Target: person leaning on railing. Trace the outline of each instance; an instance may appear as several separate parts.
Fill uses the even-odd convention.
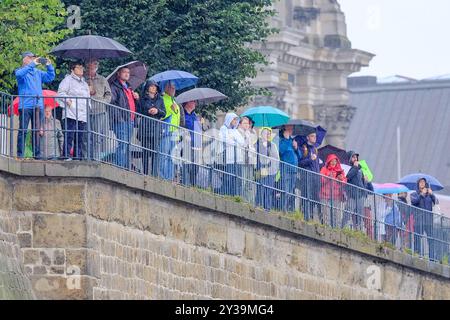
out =
[[[41,137],[40,145],[41,149],[41,157],[48,160],[57,159],[61,157],[63,153],[63,147],[64,139],[61,126],[60,121],[54,118],[52,114],[52,107],[45,107],[44,113],[45,115],[42,126],[43,130],[43,134]]]
[[[417,218],[416,225],[417,233],[420,235],[426,234],[428,238],[429,237],[434,238],[433,217],[433,209],[437,202],[438,201],[430,186],[428,182],[425,178],[417,180],[417,186],[416,191],[411,194],[411,204],[416,207],[422,209],[416,213],[421,216]],[[431,240],[432,241],[428,241],[429,250],[429,254],[432,259],[435,255],[435,241]],[[416,245],[420,252],[422,241],[420,241],[420,237],[417,237]]]
[[[317,207],[317,212],[322,220],[322,208],[319,203],[320,183],[320,175],[319,177],[320,166],[317,147],[316,148],[317,139],[317,135],[315,131],[305,137],[295,137],[299,147],[299,167],[304,170],[300,170],[300,181],[302,197],[308,199],[303,201],[304,216],[307,221],[314,218],[314,208]]]
[[[353,151],[349,151],[347,154],[351,168],[346,176],[348,185],[347,192],[348,199],[347,204],[347,208],[350,213],[345,214],[342,224],[342,228],[346,226],[350,219],[352,220],[354,230],[355,229],[361,229],[364,213],[364,203],[367,196],[366,190],[373,191],[371,185],[366,180],[362,171],[362,167],[359,163],[359,154]]]
[[[275,207],[275,194],[276,196],[275,183],[276,177],[279,170],[280,161],[279,160],[279,153],[276,144],[272,142],[272,129],[265,127],[260,129],[260,137],[257,142],[255,148],[257,152],[257,158],[256,173],[255,173],[257,184],[256,204],[268,211]]]
[[[239,134],[243,137],[244,143],[242,147],[238,149],[238,155],[237,159],[238,163],[241,167],[240,171],[241,171],[243,179],[242,184],[243,196],[249,203],[254,204],[256,197],[256,190],[255,177],[256,159],[257,161],[255,145],[258,140],[258,135],[252,126],[253,123],[251,119],[247,117],[241,117],[240,120],[238,130]]]
[[[325,219],[325,224],[331,224],[332,227],[341,226],[343,215],[343,209],[346,195],[344,186],[347,182],[347,179],[341,165],[339,158],[334,154],[330,154],[327,158],[325,163],[320,172],[323,176],[321,179],[321,189],[320,196],[322,200],[329,204],[326,208],[329,214],[324,215]]]
[[[67,75],[59,85],[58,92],[60,106],[64,108],[62,117],[63,127],[65,135],[63,151],[63,157],[67,160],[72,160],[71,151],[73,147],[73,158],[77,160],[82,160],[87,158],[87,140],[85,136],[87,133],[87,115],[90,104],[90,92],[89,87],[84,78],[84,67],[82,62],[71,62],[70,67],[71,73]]]
[[[184,161],[182,171],[182,181],[185,186],[195,186],[199,185],[197,182],[197,178],[199,170],[200,160],[202,149],[202,123],[203,119],[195,112],[197,105],[197,101],[188,101],[190,102],[183,103],[181,111],[184,120],[183,121],[182,126],[188,130],[183,133],[182,139],[183,139],[182,143],[183,147],[182,152]]]
[[[238,130],[239,120],[239,116],[234,113],[227,113],[225,117],[224,122],[220,129],[220,138],[218,144],[220,169],[224,171],[222,179],[222,185],[219,192],[223,195],[236,196],[241,196],[242,190],[239,177],[243,176],[242,175],[240,166],[237,166],[238,158],[238,150],[244,146],[245,140]]]
[[[55,71],[50,59],[40,59],[30,52],[24,52],[22,55],[22,67],[15,70],[15,74],[18,85],[18,92],[20,96],[34,96],[32,97],[21,97],[19,103],[19,128],[17,140],[17,158],[24,158],[25,139],[29,124],[31,121],[32,129],[32,136],[33,156],[37,159],[41,158],[39,136],[43,134],[41,125],[44,115],[44,110],[42,86],[43,83],[49,83],[53,81],[55,77]],[[46,64],[47,71],[45,72],[36,68],[41,62]]]
[[[295,208],[295,186],[299,153],[298,143],[293,138],[294,127],[291,125],[284,125],[280,131],[279,150],[279,154],[281,162],[281,182],[283,194],[281,195],[282,211],[293,212]]]
[[[91,97],[97,101],[92,103],[89,117],[90,123],[91,137],[89,143],[91,144],[90,153],[90,158],[97,158],[102,159],[104,154],[106,151],[106,138],[108,135],[109,129],[107,109],[107,105],[111,102],[112,95],[110,86],[106,78],[98,74],[99,62],[97,59],[92,59],[87,62],[87,81],[89,86]]]
[[[161,157],[159,173],[162,178],[166,180],[174,180],[175,176],[175,167],[171,155],[180,138],[179,131],[181,116],[181,107],[175,102],[176,87],[175,82],[169,81],[164,84],[164,92],[162,96],[165,108],[166,114],[162,120],[166,123],[162,124]]]
[[[130,164],[130,160],[131,156],[130,151],[130,146],[136,115],[136,105],[140,99],[139,94],[133,91],[129,83],[130,75],[130,69],[127,67],[123,67],[118,70],[116,77],[111,86],[111,92],[112,96],[111,103],[119,108],[110,107],[108,111],[109,115],[110,126],[116,137],[117,141],[117,145],[113,163],[120,167],[128,169]]]
[[[143,172],[146,176],[150,172],[152,176],[157,176],[158,166],[157,162],[160,148],[161,138],[161,123],[158,121],[165,117],[166,111],[163,101],[159,93],[159,85],[154,81],[150,80],[145,84],[143,93],[138,106],[138,113],[146,117],[142,117],[138,126],[137,139],[140,141],[143,148],[142,155]],[[149,171],[149,159],[150,161],[151,168]]]

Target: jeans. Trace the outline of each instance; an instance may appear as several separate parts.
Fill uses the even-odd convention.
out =
[[[36,158],[40,158],[40,141],[39,132],[41,124],[44,120],[44,114],[42,110],[38,107],[33,109],[19,109],[19,128],[17,140],[17,155],[20,159],[24,157],[25,142],[29,124],[31,120],[32,130],[32,140],[33,156]]]
[[[106,152],[106,137],[108,136],[109,128],[108,117],[106,113],[99,113],[97,114],[90,114],[90,132],[91,130],[90,139],[90,158],[96,160],[101,158],[102,154]]]
[[[284,163],[281,163],[281,181],[282,189],[281,200],[282,210],[286,212],[294,212],[295,206],[295,192],[296,172],[296,168]]]
[[[241,196],[242,192],[242,165],[234,164],[228,164],[224,165],[220,165],[218,169],[224,172],[220,174],[221,178],[221,188],[216,192],[222,195],[235,196]]]
[[[63,148],[63,153],[65,158],[71,158],[72,156],[70,154],[72,148],[73,148],[73,158],[80,160],[84,159],[88,155],[82,152],[87,148],[83,145],[86,143],[85,137],[86,133],[86,122],[84,122],[68,118],[63,120],[64,124],[64,130],[65,136]]]
[[[159,163],[160,167],[159,173],[161,178],[167,180],[173,180],[175,176],[174,164],[171,157],[173,150],[175,147],[175,140],[178,136],[178,132],[171,132],[166,130],[163,135],[161,142],[161,154],[160,156],[161,160]]]
[[[116,137],[117,141],[117,146],[115,154],[115,164],[120,167],[125,168],[129,168],[130,160],[129,162],[130,156],[130,145],[132,133],[134,125],[133,121],[127,122],[123,121],[121,122],[117,122],[113,127],[113,131]]]

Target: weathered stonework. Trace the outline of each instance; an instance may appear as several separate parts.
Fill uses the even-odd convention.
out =
[[[438,265],[370,243],[364,243],[340,232],[252,209],[245,205],[205,193],[130,173],[121,176],[121,170],[102,165],[80,164],[64,173],[64,163],[17,163],[0,157],[0,164],[6,160],[8,170],[0,171],[2,208],[0,218],[0,234],[9,244],[6,248],[0,240],[0,285],[0,290],[5,298],[34,297],[41,299],[347,299],[450,299],[450,271],[448,266]],[[67,191],[68,200],[58,204],[52,203],[48,190],[59,188]],[[10,284],[17,280],[5,281],[1,271],[10,267],[13,262],[13,279],[19,279],[22,284],[13,288]],[[39,186],[41,190],[27,189],[28,193],[21,192],[13,194],[15,188],[23,189],[25,185]],[[35,164],[44,175],[31,174]],[[91,172],[91,177],[84,177],[82,172]],[[34,197],[42,197],[43,201],[29,200]],[[57,192],[57,199],[64,199],[63,194]]]
[[[254,86],[268,89],[273,95],[269,97],[257,97],[252,105],[272,105],[283,109],[294,119],[309,119],[317,122],[328,129],[327,142],[340,147],[344,147],[344,141],[348,127],[352,118],[347,116],[342,118],[332,117],[333,123],[324,122],[319,114],[325,106],[330,114],[345,112],[348,107],[349,99],[349,92],[347,86],[347,78],[350,74],[360,71],[362,67],[368,66],[374,55],[353,48],[347,36],[347,30],[344,13],[342,12],[338,1],[322,0],[284,0],[274,2],[273,7],[277,14],[272,18],[271,24],[280,31],[262,43],[254,44],[255,48],[266,56],[269,64],[252,82]]]

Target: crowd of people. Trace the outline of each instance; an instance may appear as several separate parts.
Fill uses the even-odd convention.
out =
[[[95,60],[71,63],[70,72],[58,86],[59,117],[52,107],[44,107],[43,99],[23,98],[20,103],[17,156],[23,159],[25,138],[30,122],[32,127],[33,154],[36,159],[62,159],[67,160],[104,159],[120,167],[138,170],[132,162],[136,158],[141,159],[139,172],[186,185],[213,189],[217,194],[240,197],[268,211],[301,212],[306,220],[316,219],[333,227],[362,229],[374,239],[396,243],[398,239],[409,246],[415,241],[415,250],[421,250],[421,234],[433,235],[433,207],[437,199],[425,180],[418,181],[417,191],[411,195],[411,205],[428,211],[414,211],[408,206],[392,200],[394,195],[373,200],[373,186],[364,175],[357,153],[350,151],[348,157],[351,168],[346,174],[337,155],[331,154],[325,159],[319,159],[316,133],[312,132],[306,136],[293,136],[294,126],[284,125],[276,135],[270,127],[256,129],[251,118],[241,117],[234,113],[227,113],[218,133],[210,139],[205,133],[207,127],[204,119],[196,113],[197,101],[190,101],[179,105],[175,98],[177,88],[175,82],[158,83],[148,80],[138,93],[129,86],[130,70],[126,67],[120,68],[111,85],[99,72],[99,62]],[[15,71],[20,95],[42,96],[42,84],[52,82],[56,75],[50,59],[44,61],[27,51],[23,56],[23,66]],[[46,73],[37,68],[43,61],[46,65]],[[406,195],[400,194],[397,199],[406,203]],[[114,133],[115,139],[111,144],[110,131]],[[134,151],[134,134],[138,143]],[[107,155],[111,145],[115,152]],[[178,157],[184,160],[177,164]]]

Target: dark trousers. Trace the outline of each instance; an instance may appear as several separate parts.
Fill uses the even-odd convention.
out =
[[[262,207],[268,211],[273,208],[275,191],[274,188],[276,175],[267,175],[269,176],[262,177],[260,181],[258,181],[256,197],[256,202],[257,206]]]
[[[143,156],[142,158],[143,172],[146,176],[150,173],[151,175],[156,177],[158,175],[158,171],[159,165],[158,166],[159,154],[159,144],[160,138],[155,136],[148,139],[144,139],[142,142],[143,152],[142,150]]]
[[[81,160],[88,156],[87,154],[83,154],[83,150],[87,149],[83,146],[87,141],[84,136],[86,135],[86,122],[76,120],[67,118],[63,120],[64,124],[64,130],[65,136],[63,149],[63,153],[65,158],[71,158],[70,152],[73,147],[73,159]]]
[[[320,202],[320,176],[316,174],[302,171],[300,180],[302,199],[302,208],[304,212],[304,217],[306,221],[313,219],[314,215],[314,208],[317,207],[318,209],[318,213],[321,217],[322,213],[322,208]]]
[[[19,128],[17,142],[17,155],[20,159],[24,157],[25,142],[29,124],[31,121],[32,131],[32,140],[33,156],[36,158],[40,158],[40,140],[39,133],[40,127],[43,122],[44,115],[41,109],[38,107],[31,109],[19,109]]]
[[[182,175],[182,181],[185,186],[189,186],[189,187],[193,186],[197,186],[197,177],[199,169],[198,165],[197,164],[189,163],[185,163],[183,164]]]

